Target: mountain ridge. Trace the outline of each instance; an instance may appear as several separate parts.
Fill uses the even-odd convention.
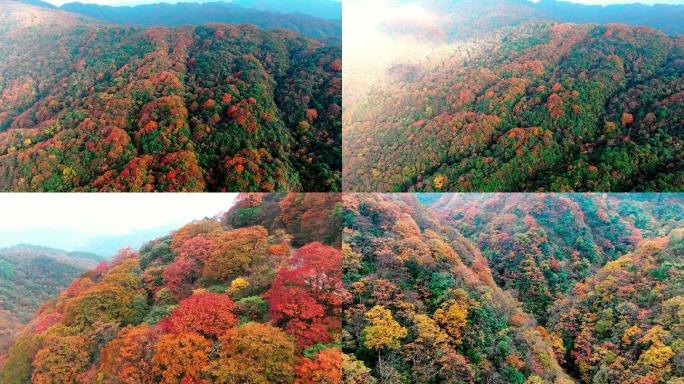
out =
[[[4,81],[0,86],[0,190],[45,190],[208,191],[277,191],[292,190],[333,191],[340,190],[341,156],[341,47],[328,45],[288,30],[268,31],[249,25],[208,24],[201,26],[141,28],[103,24],[79,15],[7,2],[7,25],[15,28],[0,32],[0,75]]]
[[[8,247],[0,248],[0,252],[5,256],[19,258],[47,257],[52,258],[60,262],[68,264],[83,269],[94,268],[98,263],[106,260],[105,258],[94,253],[79,251],[66,251],[57,248],[33,244],[18,244]]]
[[[205,3],[181,3],[169,4],[165,3],[130,6],[108,6],[95,4],[73,3],[66,3],[58,9],[86,16],[103,21],[126,25],[135,25],[143,27],[160,26],[166,26],[175,27],[185,25],[200,25],[210,23],[245,24],[253,24],[264,29],[285,29],[292,30],[313,38],[319,38],[331,44],[341,44],[341,25],[339,21],[322,19],[307,15],[299,14],[283,14],[272,11],[247,8],[233,3],[213,2]]]
[[[285,14],[287,13],[292,14],[297,13],[332,20],[341,20],[341,2],[329,0],[297,0],[284,3],[279,1],[259,0],[237,0],[225,1],[219,0],[195,2],[185,2],[181,1],[174,3],[167,3],[161,0],[156,3],[142,5],[147,5],[156,6],[164,4],[190,4],[215,3],[234,4],[246,8],[256,10],[263,10]],[[17,0],[15,1],[46,8],[51,8],[78,9],[80,4],[87,4],[78,1],[66,2],[59,7],[41,0]],[[131,8],[136,7],[136,5],[125,5],[118,8]]]
[[[400,60],[386,72],[389,81],[378,82],[364,98],[346,105],[344,135],[345,189],[357,191],[392,191],[453,192],[460,191],[497,192],[680,191],[684,186],[683,177],[681,119],[683,112],[678,102],[682,85],[682,35],[669,36],[651,27],[635,27],[622,24],[595,25],[534,21],[492,32],[468,45],[454,45],[454,54],[444,53],[403,65]]]
[[[93,268],[99,263],[95,255],[67,252],[58,249],[35,246],[17,246],[0,250],[0,355],[4,354],[23,325],[29,322],[34,313],[42,304],[67,287],[70,282],[89,268]]]
[[[498,194],[351,194],[345,197],[343,284],[346,298],[343,351],[347,358],[349,380],[372,376],[371,383],[403,376],[414,382],[520,383],[655,383],[678,379],[684,371],[679,346],[684,339],[678,315],[683,300],[684,198],[681,194]]]

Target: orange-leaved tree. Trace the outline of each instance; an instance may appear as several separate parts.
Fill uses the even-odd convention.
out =
[[[220,340],[221,344],[218,361],[213,371],[217,383],[224,384],[240,383],[263,384],[290,384],[295,378],[295,347],[290,337],[278,328],[265,324],[250,322],[242,326],[229,330]]]

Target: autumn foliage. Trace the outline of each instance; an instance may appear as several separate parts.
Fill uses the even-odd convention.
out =
[[[353,68],[345,72],[345,103],[343,149],[345,190],[364,192],[417,191],[430,192],[506,192],[681,191],[684,186],[684,151],[681,67],[677,65],[683,58],[681,35],[669,35],[641,25],[607,24],[599,17],[591,24],[591,16],[612,7],[583,8],[580,24],[550,22],[547,8],[576,6],[567,2],[501,2],[436,1],[421,5],[437,19],[425,27],[404,21],[391,22],[379,32],[398,38],[392,65],[386,68],[376,61],[356,63],[353,46],[349,55]],[[556,20],[571,20],[576,16],[570,11],[558,11]],[[642,11],[633,10],[610,21],[617,21],[628,14],[639,17]],[[660,14],[651,21],[656,25],[671,15]],[[536,5],[546,9],[537,14]]]
[[[294,251],[287,265],[298,266],[293,269],[283,268],[279,270],[272,284],[271,290],[267,293],[270,309],[271,317],[274,322],[284,324],[284,328],[297,337],[297,344],[301,347],[307,347],[317,343],[329,343],[334,340],[332,335],[340,331],[341,325],[340,321],[341,311],[341,269],[342,255],[338,249],[318,243],[312,243]]]
[[[684,249],[684,200],[678,195],[635,194],[348,194],[344,196],[343,262],[343,382],[366,384],[404,380],[417,383],[659,383],[676,382],[684,367],[679,357],[682,336],[677,313],[682,309],[682,276],[677,264]]]
[[[238,319],[233,313],[235,306],[234,302],[227,296],[214,293],[199,293],[193,295],[179,303],[178,307],[174,310],[170,317],[166,318],[160,326],[168,332],[179,334],[186,333],[197,333],[207,338],[214,339],[223,334],[233,327],[238,323]]]
[[[333,384],[342,382],[342,352],[338,349],[326,349],[319,351],[313,359],[303,358],[301,363],[296,368],[296,377],[295,384]]]
[[[45,303],[32,320],[18,332],[20,336],[9,350],[0,354],[0,377],[3,383],[137,384],[282,383],[338,383],[341,376],[341,252],[328,241],[340,235],[320,232],[322,238],[316,239],[307,233],[312,242],[299,247],[290,246],[289,238],[303,236],[284,226],[281,215],[260,219],[263,226],[226,226],[221,221],[209,219],[191,223],[165,237],[148,242],[138,251],[124,249],[107,263],[85,273],[55,298]],[[259,208],[268,203],[277,205],[290,196],[278,195],[244,195],[238,205]],[[306,210],[333,210],[337,204],[307,204]],[[240,210],[231,210],[225,219],[227,223]],[[318,217],[333,217],[332,211]]]
[[[3,2],[5,27],[0,32],[0,50],[14,54],[0,58],[0,171],[0,191],[123,191],[130,192],[263,191],[340,191],[341,185],[341,47],[305,37],[287,29],[263,30],[253,25],[212,24],[189,27],[137,27],[101,22],[62,11],[35,7],[17,2]],[[289,27],[297,29],[315,19],[297,18]],[[283,24],[278,16],[265,24]],[[303,121],[309,129],[300,130]]]

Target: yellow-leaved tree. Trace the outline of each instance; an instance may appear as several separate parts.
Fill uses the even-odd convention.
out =
[[[433,318],[447,333],[451,338],[454,345],[460,345],[462,342],[462,332],[467,324],[467,320],[468,310],[467,306],[455,301],[450,301],[445,303],[434,313]]]
[[[366,319],[370,324],[363,329],[364,345],[369,348],[379,351],[386,349],[397,349],[400,345],[400,340],[407,336],[407,330],[403,327],[394,319],[390,310],[382,306],[378,305],[370,309],[365,315]]]

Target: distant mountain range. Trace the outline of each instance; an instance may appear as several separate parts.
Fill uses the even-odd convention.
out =
[[[164,3],[134,6],[120,6],[114,7],[76,2],[63,5],[60,9],[70,12],[87,16],[104,21],[121,24],[128,24],[142,26],[166,26],[199,25],[209,23],[252,24],[264,29],[288,29],[315,38],[327,38],[338,44],[341,37],[341,21],[319,18],[303,12],[295,13],[283,13],[279,10],[287,8],[269,8],[265,7],[256,9],[234,3],[217,2],[205,3],[182,3],[172,4]],[[240,0],[239,4],[249,2]]]
[[[59,9],[108,22],[141,26],[166,26],[199,25],[209,23],[252,24],[265,29],[288,29],[313,38],[321,38],[332,44],[340,44],[342,31],[341,22],[341,3],[329,0],[302,0],[283,2],[260,0],[238,0],[231,2],[220,1],[203,3],[192,3],[184,2],[172,4],[161,2],[154,4],[131,6],[110,6],[77,2],[67,3],[58,8],[51,4],[40,0],[16,0],[22,3],[53,9]]]
[[[228,1],[217,0],[218,2],[235,5],[246,8],[283,13],[298,13],[331,20],[342,20],[342,5],[341,1],[331,0],[289,0],[285,1],[279,0],[226,0]],[[23,3],[50,8],[59,8],[54,5],[42,0],[16,0]],[[209,3],[206,1],[179,1],[176,5],[186,5],[192,3],[198,4]],[[82,3],[78,2],[66,3],[61,8],[67,8]],[[168,3],[163,0],[159,0],[155,5]]]
[[[41,257],[47,257],[56,261],[63,263],[82,269],[89,269],[94,267],[100,262],[105,260],[105,258],[94,253],[79,251],[65,251],[60,249],[48,247],[40,245],[20,244],[10,247],[4,248],[0,248],[0,255],[26,260]]]
[[[57,7],[47,2],[39,0],[16,0],[16,1],[27,4],[37,6],[54,9],[58,8]]]
[[[121,248],[128,247],[138,248],[144,243],[167,233],[177,225],[173,224],[166,226],[144,230],[140,230],[130,233],[118,235],[91,235],[69,230],[52,229],[45,229],[5,231],[0,235],[0,247],[12,247],[10,248],[0,249],[0,252],[10,250],[15,253],[25,247],[15,244],[40,244],[45,246],[44,250],[54,255],[54,249],[46,247],[52,247],[67,250],[59,259],[66,261],[73,258],[93,260],[108,259],[117,253]],[[93,266],[80,263],[81,267],[88,268]]]
[[[543,0],[533,5],[539,12],[546,13],[550,19],[564,22],[587,23],[619,23],[650,26],[669,34],[677,34],[684,33],[684,5],[672,5],[660,4],[651,6],[642,4],[616,4],[604,6],[596,5],[588,5],[552,0]]]
[[[239,5],[243,7],[248,8],[286,13],[300,13],[327,19],[342,20],[342,5],[341,1],[327,0],[240,0],[234,0],[233,4]]]
[[[580,4],[566,1],[542,0],[537,3],[527,0],[416,0],[415,4],[420,5],[436,17],[429,23],[415,23],[405,20],[386,23],[386,30],[396,36],[409,36],[423,38],[433,42],[441,40],[458,40],[481,36],[504,27],[514,27],[530,21],[541,20],[563,22],[600,24],[621,23],[636,26],[649,26],[671,35],[684,33],[684,5],[662,5],[626,4],[602,6]]]
[[[87,269],[92,268],[98,264],[99,257],[93,254],[69,252],[40,246],[21,245],[15,247],[0,249],[0,353],[6,349],[23,324],[27,322],[41,305],[68,286],[71,281],[80,275]]]

